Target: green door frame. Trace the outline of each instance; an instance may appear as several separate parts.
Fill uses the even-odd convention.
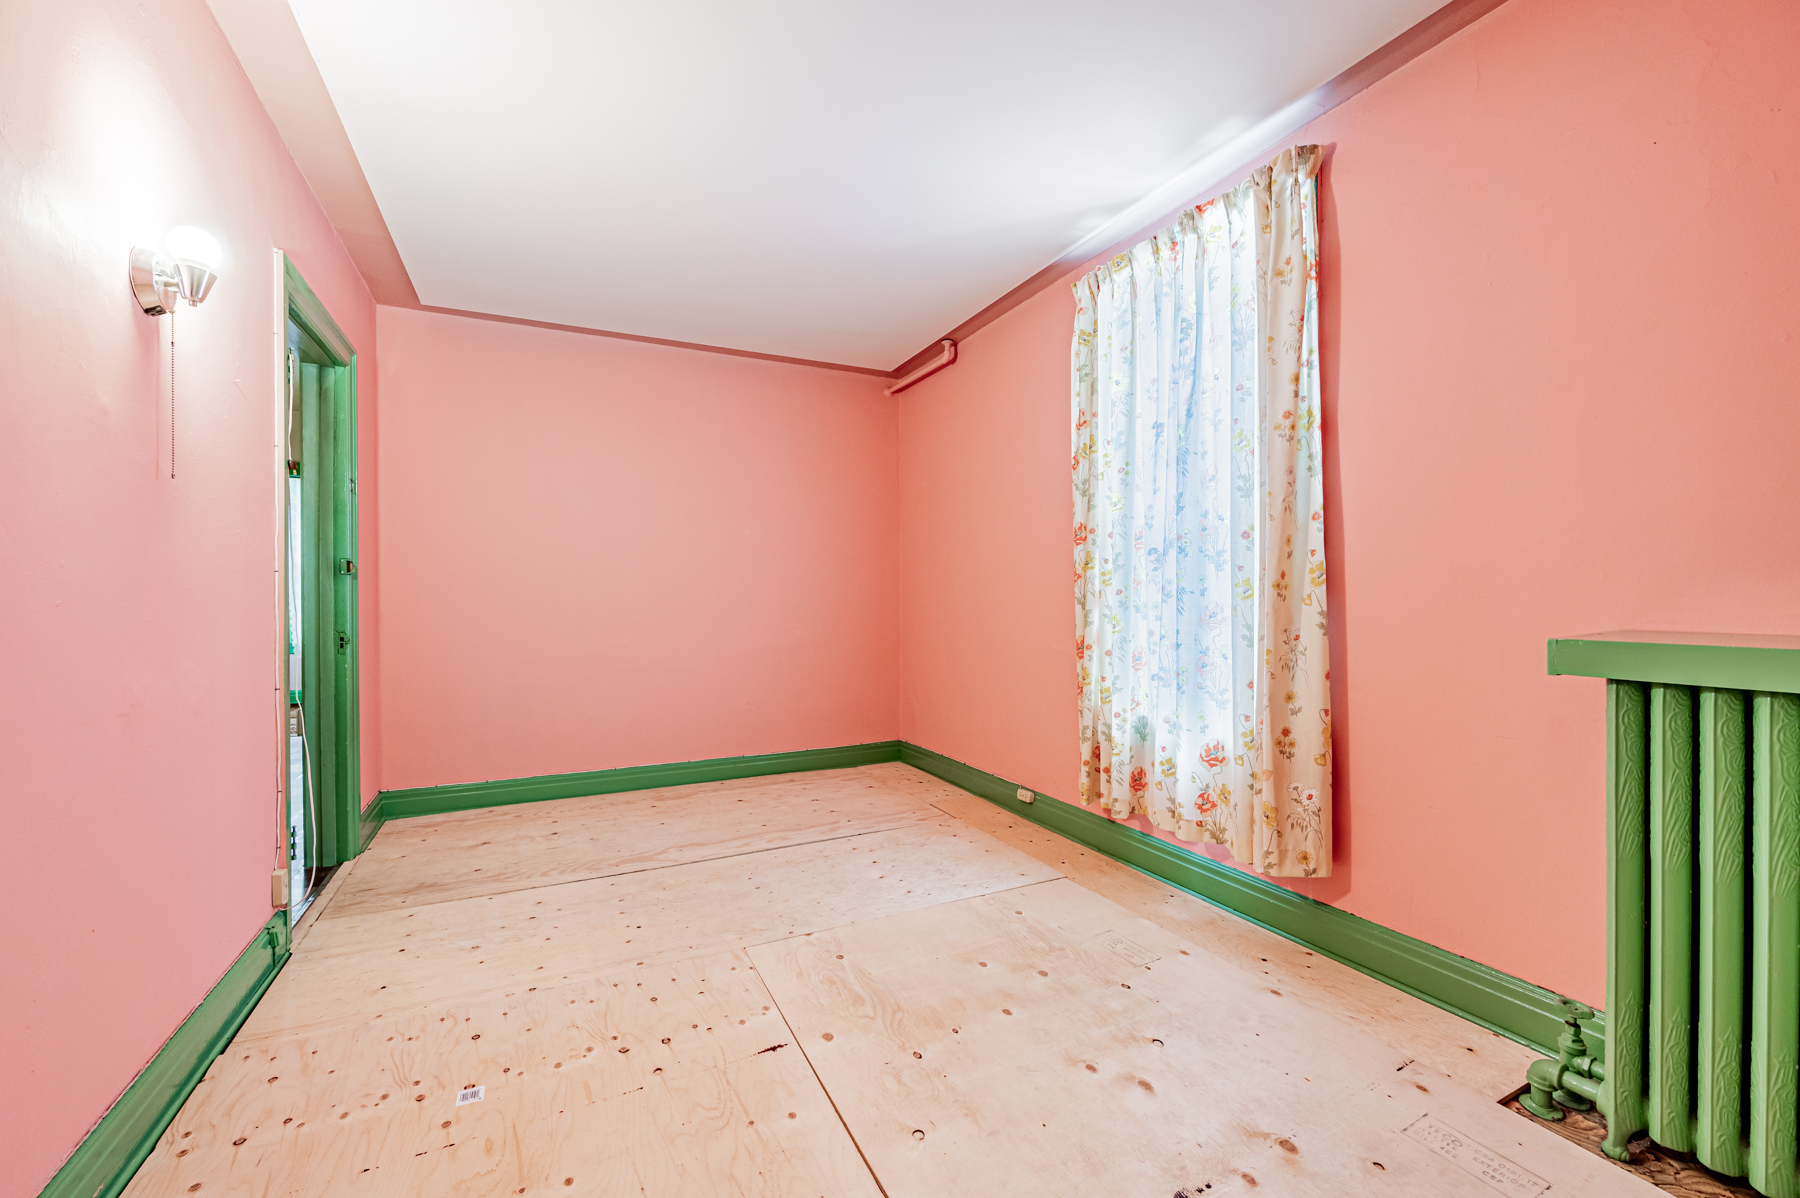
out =
[[[277,323],[277,420],[283,430],[276,440],[278,561],[277,576],[278,738],[282,804],[281,827],[286,829],[288,665],[286,646],[288,544],[287,539],[288,469],[284,453],[288,321],[293,321],[330,357],[332,449],[328,489],[331,518],[331,627],[306,645],[309,661],[317,654],[332,662],[334,675],[330,765],[332,780],[330,810],[320,810],[316,864],[329,865],[349,860],[361,851],[359,616],[357,598],[358,529],[357,352],[289,258],[276,249]],[[323,767],[327,754],[321,751],[316,759]]]

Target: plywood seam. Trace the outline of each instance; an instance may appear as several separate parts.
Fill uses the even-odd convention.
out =
[[[372,1024],[384,1018],[403,1018],[424,1009],[430,1002],[416,1002],[405,1009],[386,1011],[374,1018],[365,1016],[345,1021],[310,1024],[301,1028],[249,1029],[242,1032],[239,1042],[265,1044],[283,1041],[298,1035],[313,1035]],[[734,946],[735,951],[749,952],[809,936],[827,934],[890,917],[879,914],[870,919],[853,919],[796,933],[787,933],[760,940],[745,939]],[[473,1003],[520,994],[523,981],[516,979],[508,982],[436,995],[431,1002]],[[587,983],[615,974],[628,966],[615,962],[574,968],[558,976],[557,985]],[[725,952],[716,946],[699,946],[689,951],[679,951],[670,954],[648,953],[634,967],[655,964],[677,965]],[[1057,882],[1080,885],[1060,874],[1015,886],[983,892],[979,897],[1002,896]],[[912,910],[923,910],[964,900],[952,899]],[[315,961],[319,958],[302,953],[300,960]]]
[[[363,908],[342,917],[353,918],[359,915],[377,915],[400,910],[423,911],[433,907],[468,901],[472,897],[491,898],[606,879],[640,875],[697,864],[703,864],[756,855],[773,851],[770,845],[740,852],[646,866],[642,868],[560,879],[535,886],[522,886],[485,892],[478,896],[460,896],[434,902],[384,908]],[[873,828],[838,836],[775,846],[782,849],[799,848],[898,830],[907,825],[901,824],[894,827]],[[948,819],[956,820],[955,816],[944,813]]]
[[[762,975],[761,964],[757,959],[754,951],[758,946],[746,946],[744,952],[758,971],[758,981],[792,1038],[791,1042],[800,1053],[823,1093],[883,1198],[889,1198],[888,1191],[838,1106],[836,1099],[820,1075],[798,1032],[781,1007],[779,999]],[[784,941],[795,937],[784,937]],[[773,941],[764,944],[781,942]]]

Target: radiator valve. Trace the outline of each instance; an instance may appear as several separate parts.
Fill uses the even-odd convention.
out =
[[[1580,1003],[1564,1002],[1564,1029],[1558,1038],[1556,1059],[1535,1061],[1528,1069],[1529,1092],[1520,1096],[1520,1104],[1533,1114],[1548,1121],[1564,1118],[1562,1107],[1583,1111],[1592,1109],[1598,1101],[1601,1082],[1605,1076],[1603,1064],[1592,1055],[1583,1035],[1579,1020],[1592,1018],[1593,1010]]]

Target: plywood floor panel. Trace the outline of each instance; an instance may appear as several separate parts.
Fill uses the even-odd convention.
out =
[[[299,921],[292,926],[290,937],[290,950],[297,949],[309,935],[312,928],[343,892],[346,884],[353,875],[358,864],[363,858],[357,857],[336,866],[330,877],[303,914]]]
[[[778,775],[499,807],[396,820],[386,824],[360,860],[366,868],[344,886],[332,908],[331,918],[421,905],[735,855],[903,826],[939,817],[905,776],[915,771],[898,765]]]
[[[240,1036],[259,1038],[404,1015],[457,996],[547,985],[651,960],[702,955],[1059,876],[1056,871],[955,820],[941,816],[930,822],[828,841],[628,874],[410,908],[339,915],[334,901],[255,1010]]]
[[[844,1195],[875,1198],[879,1191],[744,953],[729,953],[539,990],[518,997],[479,999],[428,1015],[258,1044],[237,1044],[217,1061],[126,1192],[132,1198],[188,1195],[444,1194],[716,1195],[723,1194]],[[459,1090],[485,1086],[483,1100],[458,1107]]]
[[[1423,1061],[1478,1093],[1500,1101],[1523,1085],[1527,1068],[1541,1054],[1432,1005],[1043,828],[917,770],[915,789],[941,810],[964,821],[1143,918],[1187,939],[1215,959],[1254,966],[1286,993],[1302,996],[1368,1033],[1382,1038],[1396,1051]]]
[[[1391,1049],[1245,971],[1196,953],[1182,940],[1066,880],[937,906],[756,947],[749,954],[889,1198],[963,1193],[1026,1195],[1275,1193],[1289,1195],[1398,1194],[1492,1198],[1491,1183],[1466,1167],[1481,1150],[1509,1159],[1517,1193],[1645,1194],[1648,1187],[1553,1136],[1519,1126],[1504,1109],[1402,1059],[1397,1066]],[[1460,1134],[1461,1165],[1438,1149]]]
[[[932,1198],[948,1195],[1397,1194],[1452,1197],[1509,1193],[1647,1194],[1642,1182],[1490,1101],[1513,1090],[1531,1053],[896,762],[858,769],[545,803],[391,823],[370,851],[334,878],[300,931],[292,959],[131,1184],[130,1195],[651,1194]],[[483,1101],[456,1107],[457,1090],[486,1085]]]

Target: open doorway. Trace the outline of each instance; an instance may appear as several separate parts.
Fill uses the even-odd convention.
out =
[[[283,746],[283,819],[285,824],[289,921],[297,921],[336,866],[359,853],[361,818],[358,721],[356,424],[355,351],[286,257],[280,254],[284,340],[280,489]]]

